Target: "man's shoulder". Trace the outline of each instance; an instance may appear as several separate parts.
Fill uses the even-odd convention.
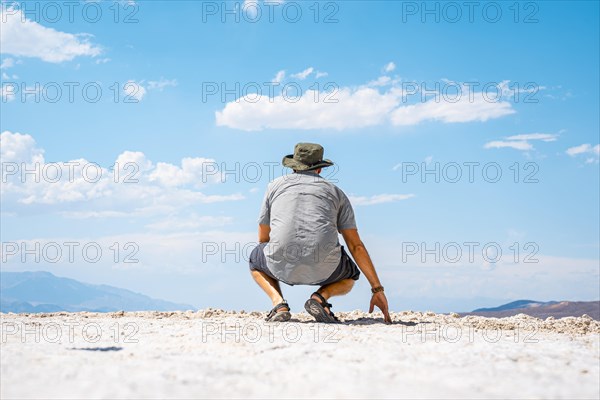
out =
[[[267,189],[271,191],[272,190],[275,188],[280,186],[285,183],[286,179],[286,175],[282,175],[282,176],[276,178],[269,182],[267,186]]]
[[[330,193],[341,199],[347,197],[344,191],[334,183],[327,179],[319,175],[314,175],[291,173],[289,174],[285,174],[270,181],[267,187],[267,191],[272,194],[274,192],[284,190],[289,187],[299,184],[317,183],[319,185],[310,185],[314,188],[315,186],[321,188],[317,190]]]
[[[343,192],[339,187],[332,182],[325,178],[319,175],[313,175],[294,173],[289,173],[276,178],[269,182],[268,187],[273,188],[281,186],[290,185],[300,183],[317,183],[322,184],[324,188],[335,191]]]
[[[331,181],[324,178],[322,178],[322,182],[323,182],[325,187],[332,192],[334,192],[338,195],[341,196],[345,196],[345,193],[341,188]]]

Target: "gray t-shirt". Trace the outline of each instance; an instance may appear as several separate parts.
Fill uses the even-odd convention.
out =
[[[283,282],[293,284],[316,284],[328,278],[335,270],[340,262],[341,254],[338,232],[344,229],[356,229],[356,224],[353,210],[349,200],[342,190],[312,171],[284,175],[270,182],[267,189],[258,221],[261,225],[270,225],[270,240],[264,249],[267,266],[274,276]]]

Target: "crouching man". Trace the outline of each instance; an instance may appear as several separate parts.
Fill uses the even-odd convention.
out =
[[[299,143],[295,146],[294,154],[283,157],[283,165],[293,169],[294,173],[280,177],[269,183],[259,217],[259,244],[252,250],[249,263],[252,276],[272,301],[273,307],[267,317],[267,321],[288,321],[291,317],[289,306],[283,297],[279,281],[291,285],[315,285],[320,287],[305,303],[305,310],[319,322],[331,323],[340,322],[331,310],[332,306],[328,301],[330,297],[348,294],[362,272],[370,283],[372,293],[369,312],[376,306],[383,311],[385,322],[391,323],[386,296],[369,255],[359,236],[352,207],[345,193],[335,185],[319,175],[322,169],[334,165],[331,161],[323,158],[323,146],[310,143]],[[356,263],[351,259],[338,240],[338,231],[342,235],[346,245]]]

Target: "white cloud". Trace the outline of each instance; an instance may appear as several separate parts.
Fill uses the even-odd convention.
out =
[[[95,61],[96,64],[104,64],[109,62],[112,60],[109,58],[100,58]]]
[[[126,96],[128,96],[129,100],[134,99],[138,102],[142,100],[145,95],[147,91],[141,84],[133,80],[128,80],[123,87],[123,91]]]
[[[10,54],[16,56],[38,58],[46,62],[57,63],[71,60],[79,56],[89,56],[94,57],[101,54],[101,49],[89,41],[91,35],[85,34],[72,34],[45,27],[34,21],[25,18],[19,10],[9,9],[1,12],[1,23],[2,35],[0,35],[0,46],[3,54]]]
[[[310,67],[300,72],[296,74],[294,74],[290,75],[294,78],[302,80],[306,79],[309,75],[313,73],[314,69],[313,67]]]
[[[390,62],[384,66],[384,72],[388,73],[394,71],[396,68],[396,66],[394,62]]]
[[[318,79],[322,77],[324,77],[328,76],[328,73],[326,72],[316,71],[315,78]]]
[[[510,136],[505,139],[510,140],[540,140],[545,142],[549,142],[556,141],[559,135],[557,134],[535,133],[531,133],[533,134],[522,134]]]
[[[139,171],[144,172],[152,169],[152,162],[146,158],[146,156],[141,152],[125,151],[117,157],[115,164],[116,167],[120,168],[120,173],[123,175],[127,174],[129,170],[128,164],[134,164]]]
[[[498,148],[512,148],[517,150],[526,151],[533,150],[534,146],[528,141],[537,140],[544,142],[552,142],[557,140],[559,134],[537,133],[532,133],[528,134],[519,134],[506,137],[502,140],[488,142],[484,146],[485,149]]]
[[[497,86],[503,98],[511,97],[518,100],[520,93],[528,93],[534,95],[540,90],[548,89],[544,86],[540,86],[533,82],[526,84],[523,88],[519,87],[518,83],[511,86],[509,80],[505,80],[500,82]]]
[[[254,102],[247,100],[234,101],[227,103],[223,110],[216,112],[216,124],[246,131],[259,131],[265,129],[334,129],[338,130],[377,125],[383,123],[389,114],[398,103],[397,95],[390,93],[382,94],[372,88],[363,88],[356,90],[348,88],[343,88],[331,95],[331,99],[338,101],[325,104],[325,94],[308,89],[297,102],[293,103],[281,95],[271,98],[267,96],[261,96]],[[320,98],[319,102],[313,101],[316,97]]]
[[[161,92],[167,87],[174,87],[178,85],[177,79],[167,79],[161,78],[156,81],[148,81],[146,87],[143,79],[142,81],[128,80],[123,86],[123,92],[128,98],[131,102],[133,98],[137,102],[141,102],[148,92],[148,90],[156,90]]]
[[[484,122],[488,120],[498,118],[515,113],[515,111],[510,103],[505,101],[493,102],[486,101],[484,97],[480,94],[476,93],[472,100],[467,96],[462,96],[457,102],[439,101],[432,99],[418,104],[399,107],[392,112],[390,117],[392,124],[397,126],[408,125],[414,125],[426,121],[438,121],[446,123],[460,123],[476,121]]]
[[[351,203],[355,206],[366,206],[387,203],[405,200],[415,197],[415,194],[378,194],[380,195],[364,196],[349,196]]]
[[[0,136],[3,165],[3,212],[27,213],[32,206],[73,218],[114,217],[143,217],[159,215],[175,215],[189,207],[210,203],[241,200],[245,197],[240,194],[208,195],[196,190],[200,187],[219,182],[220,177],[216,162],[210,158],[193,157],[184,158],[179,165],[162,162],[154,163],[141,152],[125,151],[116,158],[114,167],[103,167],[83,159],[47,163],[44,159],[44,151],[36,147],[33,136],[5,131]],[[38,172],[34,175],[23,175],[25,169]]]
[[[14,59],[10,58],[6,58],[2,60],[0,64],[0,69],[7,69],[13,67],[15,63],[14,64]]]
[[[598,163],[600,159],[600,144],[593,146],[589,144],[584,144],[572,147],[567,149],[566,152],[569,156],[574,157],[578,155],[591,155],[591,157],[587,157],[585,162],[588,164],[594,163]]]
[[[156,81],[149,81],[148,84],[148,90],[154,90],[156,89],[160,91],[169,86],[174,87],[178,85],[178,83],[176,79],[171,79],[169,80],[162,78],[160,80]]]
[[[574,156],[579,154],[592,153],[598,154],[599,152],[599,145],[597,145],[593,147],[589,144],[584,144],[577,146],[567,149],[566,153],[571,156]]]
[[[492,141],[485,144],[484,147],[485,149],[498,148],[511,148],[523,151],[533,150],[533,146],[529,142],[516,140],[517,141]]]
[[[292,97],[295,93],[289,95],[277,94],[273,97],[252,94],[232,101],[226,104],[223,109],[215,113],[217,126],[223,126],[248,131],[258,131],[268,129],[331,129],[340,130],[366,127],[389,123],[394,126],[403,126],[414,125],[427,121],[437,121],[445,123],[462,123],[476,121],[482,122],[515,113],[511,103],[503,101],[491,102],[481,93],[475,93],[471,96],[463,96],[457,100],[447,101],[442,95],[422,103],[404,105],[406,96],[399,84],[399,80],[381,76],[377,81],[355,87],[341,87],[329,92],[320,92],[309,89],[303,91],[299,97]],[[385,90],[377,87],[388,86]]]
[[[277,72],[275,76],[272,80],[272,82],[277,83],[281,83],[285,78],[286,73],[285,70],[281,70]]]
[[[371,81],[365,86],[370,87],[379,87],[388,86],[393,83],[391,78],[388,76],[379,76],[377,80]]]
[[[9,131],[5,131],[0,134],[0,157],[4,163],[13,162],[22,162],[27,163],[44,162],[44,150],[37,148],[35,141],[30,135],[18,133],[13,133]]]
[[[193,185],[200,186],[205,183],[218,181],[218,175],[211,172],[216,172],[216,161],[213,159],[196,157],[192,158],[182,158],[181,167],[170,163],[158,162],[156,166],[149,176],[150,181],[157,182],[166,187],[174,187],[186,185]]]

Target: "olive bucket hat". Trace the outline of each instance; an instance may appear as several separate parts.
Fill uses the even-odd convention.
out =
[[[327,159],[323,159],[324,150],[321,145],[312,143],[299,143],[295,145],[294,154],[288,155],[285,156],[282,161],[283,166],[291,168],[298,171],[308,171],[324,167],[328,167],[334,165],[332,161]]]

